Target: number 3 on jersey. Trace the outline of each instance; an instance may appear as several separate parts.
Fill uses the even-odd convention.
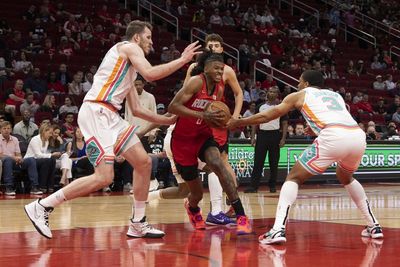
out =
[[[337,100],[336,98],[328,96],[324,96],[326,97],[322,97],[322,101],[325,103],[327,103],[327,107],[329,110],[336,111],[342,111],[343,109],[343,108]]]

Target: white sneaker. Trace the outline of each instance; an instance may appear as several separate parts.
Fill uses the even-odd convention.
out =
[[[142,217],[144,218],[139,222],[133,222],[131,218],[131,223],[128,230],[127,235],[128,237],[141,238],[141,237],[148,238],[159,238],[164,237],[165,233],[159,230],[154,228],[146,222],[146,217]]]
[[[371,226],[366,226],[364,230],[362,231],[361,236],[364,237],[369,237],[375,239],[379,238],[383,238],[383,234],[382,227],[378,224],[373,225],[375,226],[369,227]]]
[[[271,230],[263,235],[259,236],[259,242],[262,244],[275,244],[286,243],[285,230],[283,227],[282,229],[278,230],[271,229]]]
[[[49,228],[49,224],[48,219],[49,215],[53,210],[54,209],[50,207],[46,208],[39,203],[40,199],[37,200],[28,204],[24,207],[26,213],[29,218],[38,232],[45,237],[49,239],[53,238],[52,237],[51,229]]]

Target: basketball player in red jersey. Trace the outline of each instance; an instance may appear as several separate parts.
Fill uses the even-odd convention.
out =
[[[230,221],[222,211],[222,204],[223,194],[221,185],[216,174],[212,172],[208,174],[208,181],[210,193],[211,209],[210,213],[208,214],[206,222],[211,225],[218,224],[224,224]],[[219,84],[221,85],[222,89],[217,97],[217,100],[225,102],[224,94],[224,90],[226,83],[230,87],[234,95],[235,101],[235,106],[232,117],[236,119],[240,117],[243,101],[243,93],[237,79],[235,71],[229,66],[225,65],[222,79]],[[234,179],[235,186],[237,186],[236,176],[234,171],[228,161],[228,131],[225,129],[212,128],[213,135],[215,140],[219,145],[221,156],[226,167]],[[208,34],[205,39],[205,48],[213,51],[211,52],[222,54],[223,52],[223,38],[217,34]],[[198,65],[197,61],[189,66],[184,83],[185,84],[191,77],[190,72]],[[229,213],[233,212],[232,207]]]
[[[227,194],[237,215],[237,234],[249,234],[252,230],[248,219],[245,215],[243,207],[238,195],[232,176],[221,157],[219,146],[214,140],[212,130],[207,126],[206,122],[213,122],[217,124],[221,124],[224,116],[222,111],[203,111],[209,102],[217,99],[223,89],[220,83],[222,79],[224,71],[223,55],[205,51],[200,57],[198,61],[198,69],[194,68],[192,74],[193,75],[176,95],[170,104],[168,111],[179,116],[172,134],[171,148],[177,171],[186,182],[190,192],[188,198],[185,202],[185,206],[191,222],[195,229],[205,229],[205,224],[198,204],[203,197],[202,184],[198,174],[198,158],[205,162],[212,171],[216,173],[224,190]],[[204,71],[197,76],[196,70],[203,70],[204,65]]]

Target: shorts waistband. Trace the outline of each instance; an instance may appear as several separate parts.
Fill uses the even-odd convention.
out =
[[[91,100],[87,100],[83,102],[85,102],[96,103],[102,105],[113,112],[118,112],[118,109],[116,108],[111,104],[107,102],[99,101]]]

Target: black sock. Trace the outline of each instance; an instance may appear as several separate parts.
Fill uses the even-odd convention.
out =
[[[194,208],[189,205],[189,208],[190,212],[194,214],[199,212],[201,210],[199,209],[201,208],[197,207]]]
[[[231,204],[235,211],[237,217],[238,216],[245,216],[244,208],[243,207],[240,199],[239,198],[233,201],[231,201]]]

